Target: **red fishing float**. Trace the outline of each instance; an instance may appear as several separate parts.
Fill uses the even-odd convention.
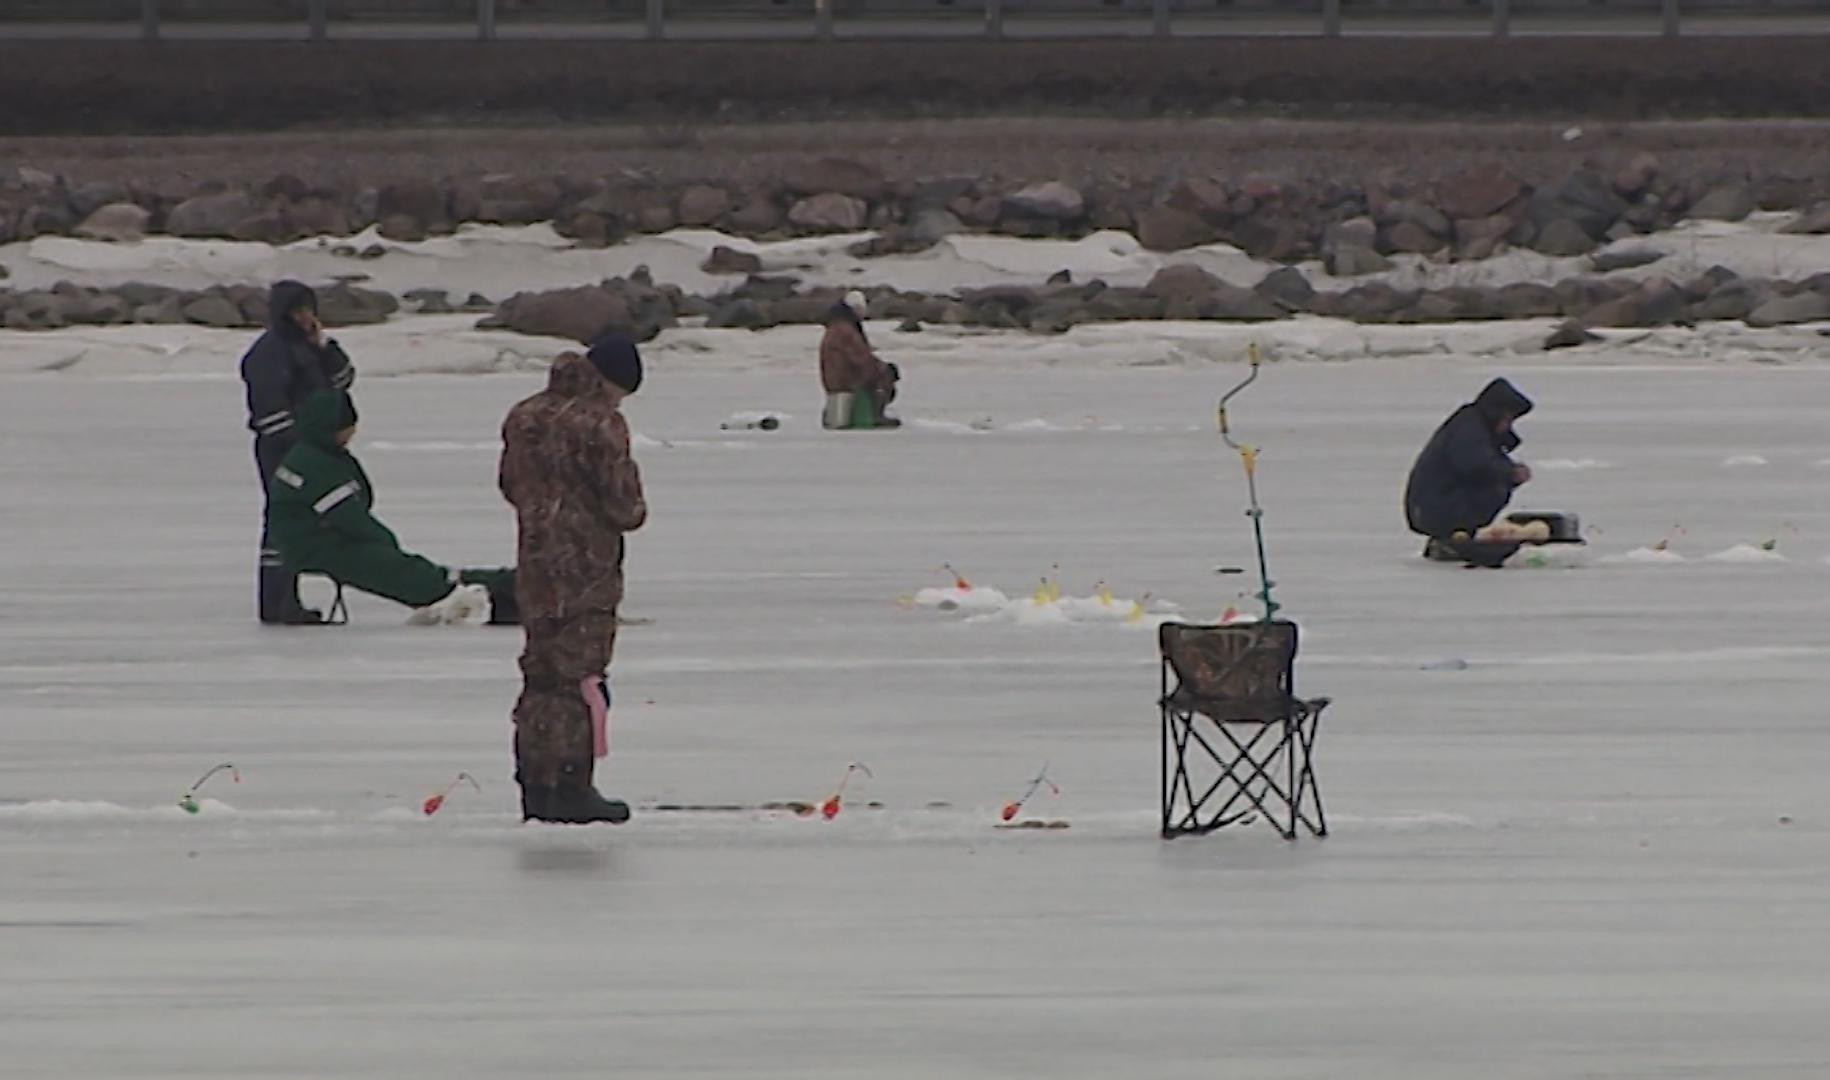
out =
[[[440,810],[450,793],[463,782],[467,782],[476,790],[480,792],[480,786],[468,772],[459,772],[455,778],[439,792],[427,798],[423,803],[421,808],[425,816],[432,816]]]
[[[1021,810],[1024,804],[1045,784],[1052,794],[1057,796],[1061,793],[1059,788],[1047,775],[1047,762],[1032,780],[1024,793],[1016,800],[1006,803],[1001,810],[1001,819],[1006,822],[1012,821]]]

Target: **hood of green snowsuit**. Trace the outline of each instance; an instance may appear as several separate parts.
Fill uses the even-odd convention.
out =
[[[353,403],[347,394],[336,391],[321,390],[310,395],[295,414],[297,426],[301,439],[327,449],[337,449],[336,435],[341,431],[357,424],[357,414]]]

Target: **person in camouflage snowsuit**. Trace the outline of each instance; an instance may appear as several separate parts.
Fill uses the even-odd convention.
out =
[[[414,622],[459,622],[486,610],[492,624],[514,623],[514,571],[503,569],[451,569],[404,550],[393,532],[373,515],[374,489],[365,469],[347,447],[358,425],[355,406],[347,394],[323,389],[308,396],[295,413],[297,441],[274,470],[268,497],[270,538],[288,573],[311,572],[325,574],[338,582],[415,608]]]
[[[520,663],[525,685],[514,709],[516,767],[524,819],[574,823],[626,820],[627,805],[600,796],[592,784],[594,759],[608,752],[602,733],[610,700],[606,678],[614,647],[617,608],[622,596],[623,534],[641,527],[648,516],[639,470],[630,455],[630,433],[618,405],[642,383],[641,360],[633,342],[615,335],[592,346],[588,354],[564,353],[552,364],[547,389],[513,406],[504,423],[499,487],[518,517],[517,591],[526,641]]]

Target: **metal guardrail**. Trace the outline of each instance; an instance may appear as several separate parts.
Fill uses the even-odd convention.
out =
[[[883,4],[867,13],[861,0],[807,0],[787,5],[701,4],[689,13],[690,0],[625,0],[620,19],[598,6],[595,17],[548,19],[517,17],[516,0],[453,0],[428,16],[424,5],[392,17],[386,12],[365,11],[362,18],[333,18],[347,9],[347,0],[295,0],[292,19],[199,19],[185,0],[138,0],[138,25],[131,23],[131,0],[109,6],[126,17],[38,22],[0,19],[0,39],[215,38],[393,39],[498,38],[747,39],[894,37],[1020,37],[1082,38],[1256,34],[1329,37],[1362,34],[1409,36],[1548,34],[1680,35],[1705,0],[1642,0],[1627,11],[1621,5],[1547,8],[1540,0],[1476,0],[1468,5],[1405,10],[1403,2],[1371,9],[1363,0],[1309,0],[1295,4],[1264,3],[1229,11],[1217,5],[1190,12],[1187,0],[1106,0],[1101,4],[1051,5],[1046,13],[1021,0],[944,0],[925,12],[913,3]],[[1729,10],[1718,0],[1707,10],[1712,22],[1691,21],[1694,32],[1830,34],[1830,0],[1746,1]]]

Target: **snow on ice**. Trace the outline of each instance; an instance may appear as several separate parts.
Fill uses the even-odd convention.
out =
[[[525,828],[516,822],[506,719],[518,688],[515,632],[416,633],[390,604],[357,596],[348,628],[263,632],[252,613],[258,506],[234,366],[247,335],[161,326],[0,336],[0,565],[0,1076],[1110,1077],[1123,1075],[1526,1080],[1555,1075],[1821,1077],[1830,1049],[1819,1002],[1830,941],[1830,734],[1821,717],[1830,612],[1830,513],[1815,469],[1720,469],[1754,443],[1770,461],[1820,460],[1830,376],[1821,338],[1727,326],[1637,333],[1551,357],[1529,351],[1537,326],[1358,328],[1301,320],[1269,327],[1090,326],[1056,339],[992,333],[876,334],[904,372],[900,433],[821,432],[812,332],[679,329],[652,344],[650,378],[629,404],[653,518],[629,543],[627,614],[654,620],[620,632],[606,788],[637,807],[622,829]],[[1334,836],[1288,846],[1260,825],[1167,844],[1156,838],[1159,674],[1151,634],[1118,632],[1092,581],[1177,599],[1193,619],[1251,615],[1255,560],[1238,465],[1212,430],[1212,408],[1249,340],[1279,361],[1232,408],[1235,434],[1263,448],[1258,476],[1275,595],[1302,625],[1301,692],[1333,697],[1315,757]],[[411,548],[450,563],[494,565],[512,558],[513,525],[494,488],[493,441],[507,405],[535,389],[557,344],[486,333],[441,316],[348,331],[379,512]],[[1533,396],[1522,459],[1616,464],[1539,470],[1518,504],[1577,511],[1594,532],[1579,574],[1485,573],[1421,560],[1397,502],[1411,458],[1441,417],[1499,373]],[[657,808],[823,799],[849,760],[875,774],[837,818]],[[997,832],[999,811],[1046,763],[1062,790],[1045,808],[1071,830]],[[244,780],[187,815],[174,802],[203,768],[229,758]],[[495,259],[506,276],[550,273],[537,248],[446,263],[454,287]],[[481,781],[429,819],[417,808],[461,770]],[[718,431],[740,410],[790,416],[768,435]],[[975,585],[899,596],[949,560]],[[1030,583],[1055,562],[1072,588],[1038,602]],[[259,279],[306,254],[265,252],[238,272]],[[1109,247],[1083,254],[1148,271],[1145,255]],[[769,257],[834,263],[837,243]],[[1699,229],[1698,251],[1747,234]],[[38,260],[89,257],[34,241]],[[1784,556],[1760,545],[1784,521]]]

